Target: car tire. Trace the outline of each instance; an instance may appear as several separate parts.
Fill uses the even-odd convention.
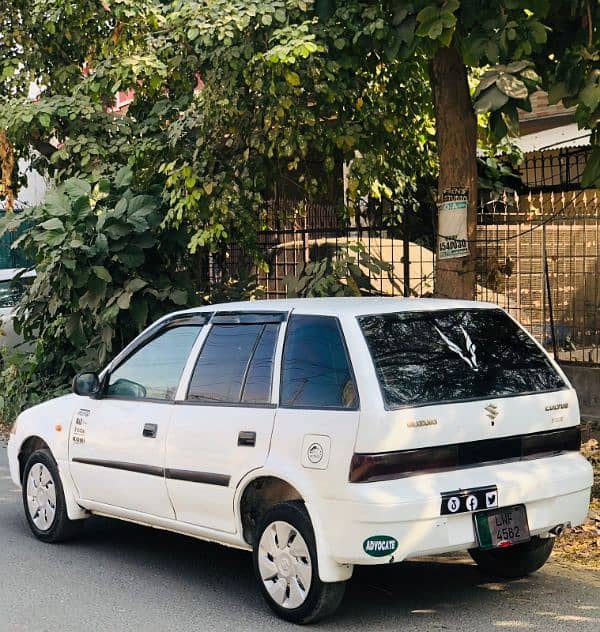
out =
[[[472,558],[482,570],[495,576],[503,578],[519,578],[530,574],[540,569],[549,558],[553,549],[555,539],[550,537],[546,538],[533,537],[530,541],[507,548],[489,550],[473,549],[469,551]]]
[[[64,493],[56,463],[49,450],[41,449],[34,452],[27,461],[24,470],[22,484],[22,491],[25,514],[29,525],[36,538],[47,543],[55,543],[65,541],[74,537],[78,534],[84,521],[82,520],[73,521],[68,518]]]
[[[303,503],[298,500],[279,504],[267,511],[259,526],[253,552],[255,573],[265,600],[271,609],[281,618],[297,624],[313,623],[333,613],[341,603],[346,587],[346,581],[328,583],[321,581],[319,577],[316,549],[314,534],[310,519]]]

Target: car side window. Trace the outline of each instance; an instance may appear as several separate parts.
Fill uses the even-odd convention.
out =
[[[200,354],[190,382],[187,399],[191,401],[211,403],[227,403],[268,404],[270,400],[274,353],[279,329],[279,324],[262,324],[217,324],[212,326]]]
[[[338,318],[328,316],[292,315],[288,324],[283,354],[281,383],[280,404],[287,407],[356,409],[358,405],[358,396]]]
[[[115,371],[111,373],[106,393],[107,396],[141,399],[146,398],[165,400],[173,400],[175,396],[183,370],[195,341],[201,329],[200,325],[187,325],[168,329],[163,333],[154,338],[122,363]]]

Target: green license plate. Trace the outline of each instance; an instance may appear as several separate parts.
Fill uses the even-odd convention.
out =
[[[474,514],[474,518],[478,544],[481,549],[491,549],[512,546],[530,540],[530,536],[525,505],[517,505]]]

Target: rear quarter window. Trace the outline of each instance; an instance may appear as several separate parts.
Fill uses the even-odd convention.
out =
[[[565,384],[546,356],[525,332],[501,310],[486,309],[423,312],[401,312],[357,317],[370,351],[386,408],[502,397],[551,391],[564,388]]]

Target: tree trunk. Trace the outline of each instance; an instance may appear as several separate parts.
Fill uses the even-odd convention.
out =
[[[435,282],[435,295],[441,297],[467,299],[475,299],[476,224],[477,220],[477,164],[476,159],[477,125],[468,85],[467,70],[457,49],[452,47],[438,49],[430,64],[430,77],[436,120],[437,145],[440,162],[440,171],[438,187],[440,201],[444,192],[454,188],[468,189],[467,232],[469,254],[460,258],[436,259]]]

